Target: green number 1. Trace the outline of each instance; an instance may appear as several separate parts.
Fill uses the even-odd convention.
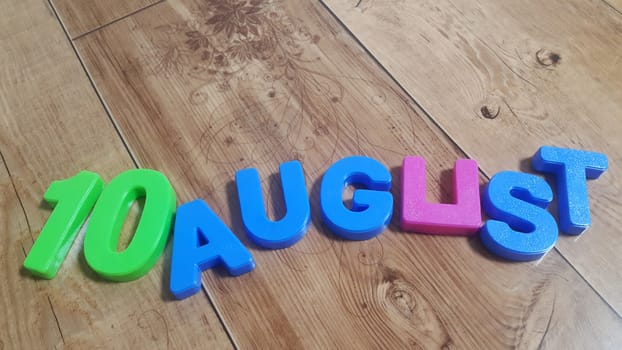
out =
[[[64,180],[52,182],[44,195],[44,200],[51,205],[54,209],[24,262],[24,267],[34,274],[51,280],[57,273],[69,250],[80,228],[103,190],[104,183],[100,176],[95,173],[87,171],[82,171],[72,177]]]

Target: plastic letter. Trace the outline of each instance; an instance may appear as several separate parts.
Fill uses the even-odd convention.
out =
[[[425,160],[420,157],[405,157],[403,162],[402,175],[402,207],[401,228],[406,231],[413,231],[431,234],[456,235],[470,235],[478,232],[481,226],[481,210],[477,162],[473,160],[463,159],[456,161],[454,171],[454,189],[455,197],[454,204],[431,204],[426,201],[426,177]]]
[[[481,231],[481,239],[484,245],[493,253],[509,260],[522,261],[534,260],[543,256],[555,245],[558,234],[557,224],[549,212],[545,210],[552,199],[553,195],[551,188],[542,178],[534,175],[510,171],[504,171],[493,176],[486,188],[483,199],[484,209],[491,219],[486,222]]]
[[[591,222],[586,179],[596,179],[608,168],[608,159],[604,154],[593,152],[547,146],[542,146],[532,158],[532,164],[535,170],[542,172],[555,174],[557,182],[558,208],[561,231],[567,234],[576,235],[581,233],[590,226]]]
[[[201,282],[201,272],[220,264],[224,264],[228,271],[235,276],[243,274],[254,269],[255,263],[250,253],[230,230],[207,205],[203,200],[196,200],[180,206],[177,211],[173,241],[173,250],[171,267],[170,290],[177,299],[181,299],[191,296],[200,290]]]
[[[391,187],[391,175],[388,169],[376,160],[362,156],[352,156],[338,161],[327,170],[322,180],[320,194],[321,209],[324,223],[337,235],[349,240],[366,240],[374,237],[383,231],[390,222],[393,210],[393,197],[389,191]],[[352,201],[352,210],[346,208],[342,200],[343,189],[349,185],[361,185],[367,189],[355,189]]]
[[[280,164],[280,175],[285,202],[286,212],[285,216],[276,222],[267,219],[258,171],[253,168],[238,171],[236,175],[236,181],[242,219],[249,238],[258,245],[265,248],[276,249],[290,247],[301,239],[307,231],[310,220],[310,208],[302,166],[299,161],[293,161]]]

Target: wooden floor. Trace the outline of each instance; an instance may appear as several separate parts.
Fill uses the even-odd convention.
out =
[[[493,0],[73,0],[0,0],[0,181],[0,278],[0,349],[180,349],[227,348],[292,349],[492,349],[511,348],[622,349],[622,87],[622,0],[530,0],[518,2]],[[610,168],[599,180],[588,183],[593,225],[583,236],[560,236],[556,248],[538,262],[508,263],[489,254],[477,238],[432,236],[400,232],[396,219],[382,235],[365,242],[340,241],[319,221],[319,180],[329,164],[348,155],[363,154],[376,158],[391,169],[398,204],[400,165],[405,154],[427,158],[430,200],[449,201],[452,195],[451,168],[458,157],[478,160],[482,184],[503,169],[530,171],[528,159],[544,144],[600,151],[609,156]],[[203,272],[203,292],[178,302],[168,292],[171,246],[147,276],[130,283],[107,283],[90,270],[83,257],[81,233],[55,280],[38,280],[22,270],[23,261],[52,210],[41,199],[51,181],[67,178],[84,169],[98,172],[107,182],[122,171],[139,166],[163,171],[176,189],[179,204],[203,197],[251,250],[258,268],[236,279],[219,269]],[[304,239],[292,248],[272,251],[255,247],[243,233],[233,178],[237,169],[257,167],[264,182],[270,216],[284,212],[276,174],[280,163],[294,158],[303,161],[314,221]],[[127,245],[133,225],[126,223],[121,238]],[[127,221],[138,220],[140,212],[136,205]]]

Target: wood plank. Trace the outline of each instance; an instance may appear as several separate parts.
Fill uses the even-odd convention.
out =
[[[130,283],[104,283],[86,266],[82,253],[80,236],[56,278],[49,281],[35,279],[20,269],[24,258],[52,210],[42,202],[43,194],[51,181],[67,178],[84,169],[99,172],[107,182],[119,172],[135,166],[103,109],[57,19],[44,2],[33,0],[17,2],[2,2],[3,14],[0,19],[0,65],[2,72],[0,83],[0,149],[4,163],[0,168],[0,224],[3,234],[0,255],[2,261],[0,295],[0,349],[29,348],[134,348],[138,346],[149,346],[179,348],[230,348],[231,344],[207,298],[203,294],[184,303],[169,303],[161,291],[167,280],[168,262],[163,258],[146,277]]]
[[[605,4],[611,8],[611,10],[620,15],[622,15],[622,0],[602,0]]]
[[[51,0],[52,3],[71,38],[75,38],[121,18],[163,0],[109,0],[105,1],[89,0]]]
[[[395,178],[393,194],[399,198],[399,169],[403,155],[416,154],[427,157],[429,178],[443,180],[430,187],[432,199],[447,199],[452,187],[448,170],[463,154],[423,115],[319,3],[312,1],[255,1],[244,9],[240,23],[223,23],[229,4],[223,1],[208,1],[169,0],[76,40],[76,46],[88,70],[137,159],[146,166],[161,169],[175,185],[181,200],[204,198],[252,251],[258,265],[255,271],[235,279],[220,269],[203,273],[203,282],[240,348],[507,348],[613,347],[622,341],[621,320],[555,251],[538,263],[512,264],[499,261],[485,251],[478,240],[401,233],[395,224],[375,239],[364,242],[345,242],[334,237],[319,221],[318,194],[321,175],[332,162],[353,154],[371,155],[390,167]],[[315,220],[305,238],[292,248],[273,251],[256,248],[243,234],[233,178],[236,170],[256,166],[262,177],[270,215],[274,217],[283,213],[276,173],[281,162],[299,158],[303,162]]]
[[[529,1],[518,4],[484,0],[475,2],[467,1],[344,1],[324,0],[329,7],[399,82],[472,158],[478,159],[488,177],[503,169],[531,170],[527,160],[543,144],[599,151],[608,155],[611,167],[600,180],[588,183],[593,227],[581,237],[561,236],[556,247],[619,314],[622,310],[622,255],[618,254],[622,247],[620,201],[622,194],[622,142],[619,136],[622,132],[622,38],[622,18],[600,1]]]
[[[41,287],[32,280],[22,276],[22,263],[25,257],[24,241],[32,245],[27,222],[3,160],[0,169],[0,232],[6,233],[0,246],[0,261],[2,282],[0,286],[0,349],[14,349],[21,348],[38,349],[61,343],[61,334],[57,325],[50,303]]]

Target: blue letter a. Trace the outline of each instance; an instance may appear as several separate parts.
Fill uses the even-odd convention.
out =
[[[250,253],[230,230],[208,206],[203,200],[196,200],[180,206],[177,210],[175,225],[171,268],[170,289],[173,295],[178,299],[182,299],[192,295],[200,290],[201,282],[201,272],[222,263],[232,275],[241,275],[254,269],[255,265],[253,258]]]

